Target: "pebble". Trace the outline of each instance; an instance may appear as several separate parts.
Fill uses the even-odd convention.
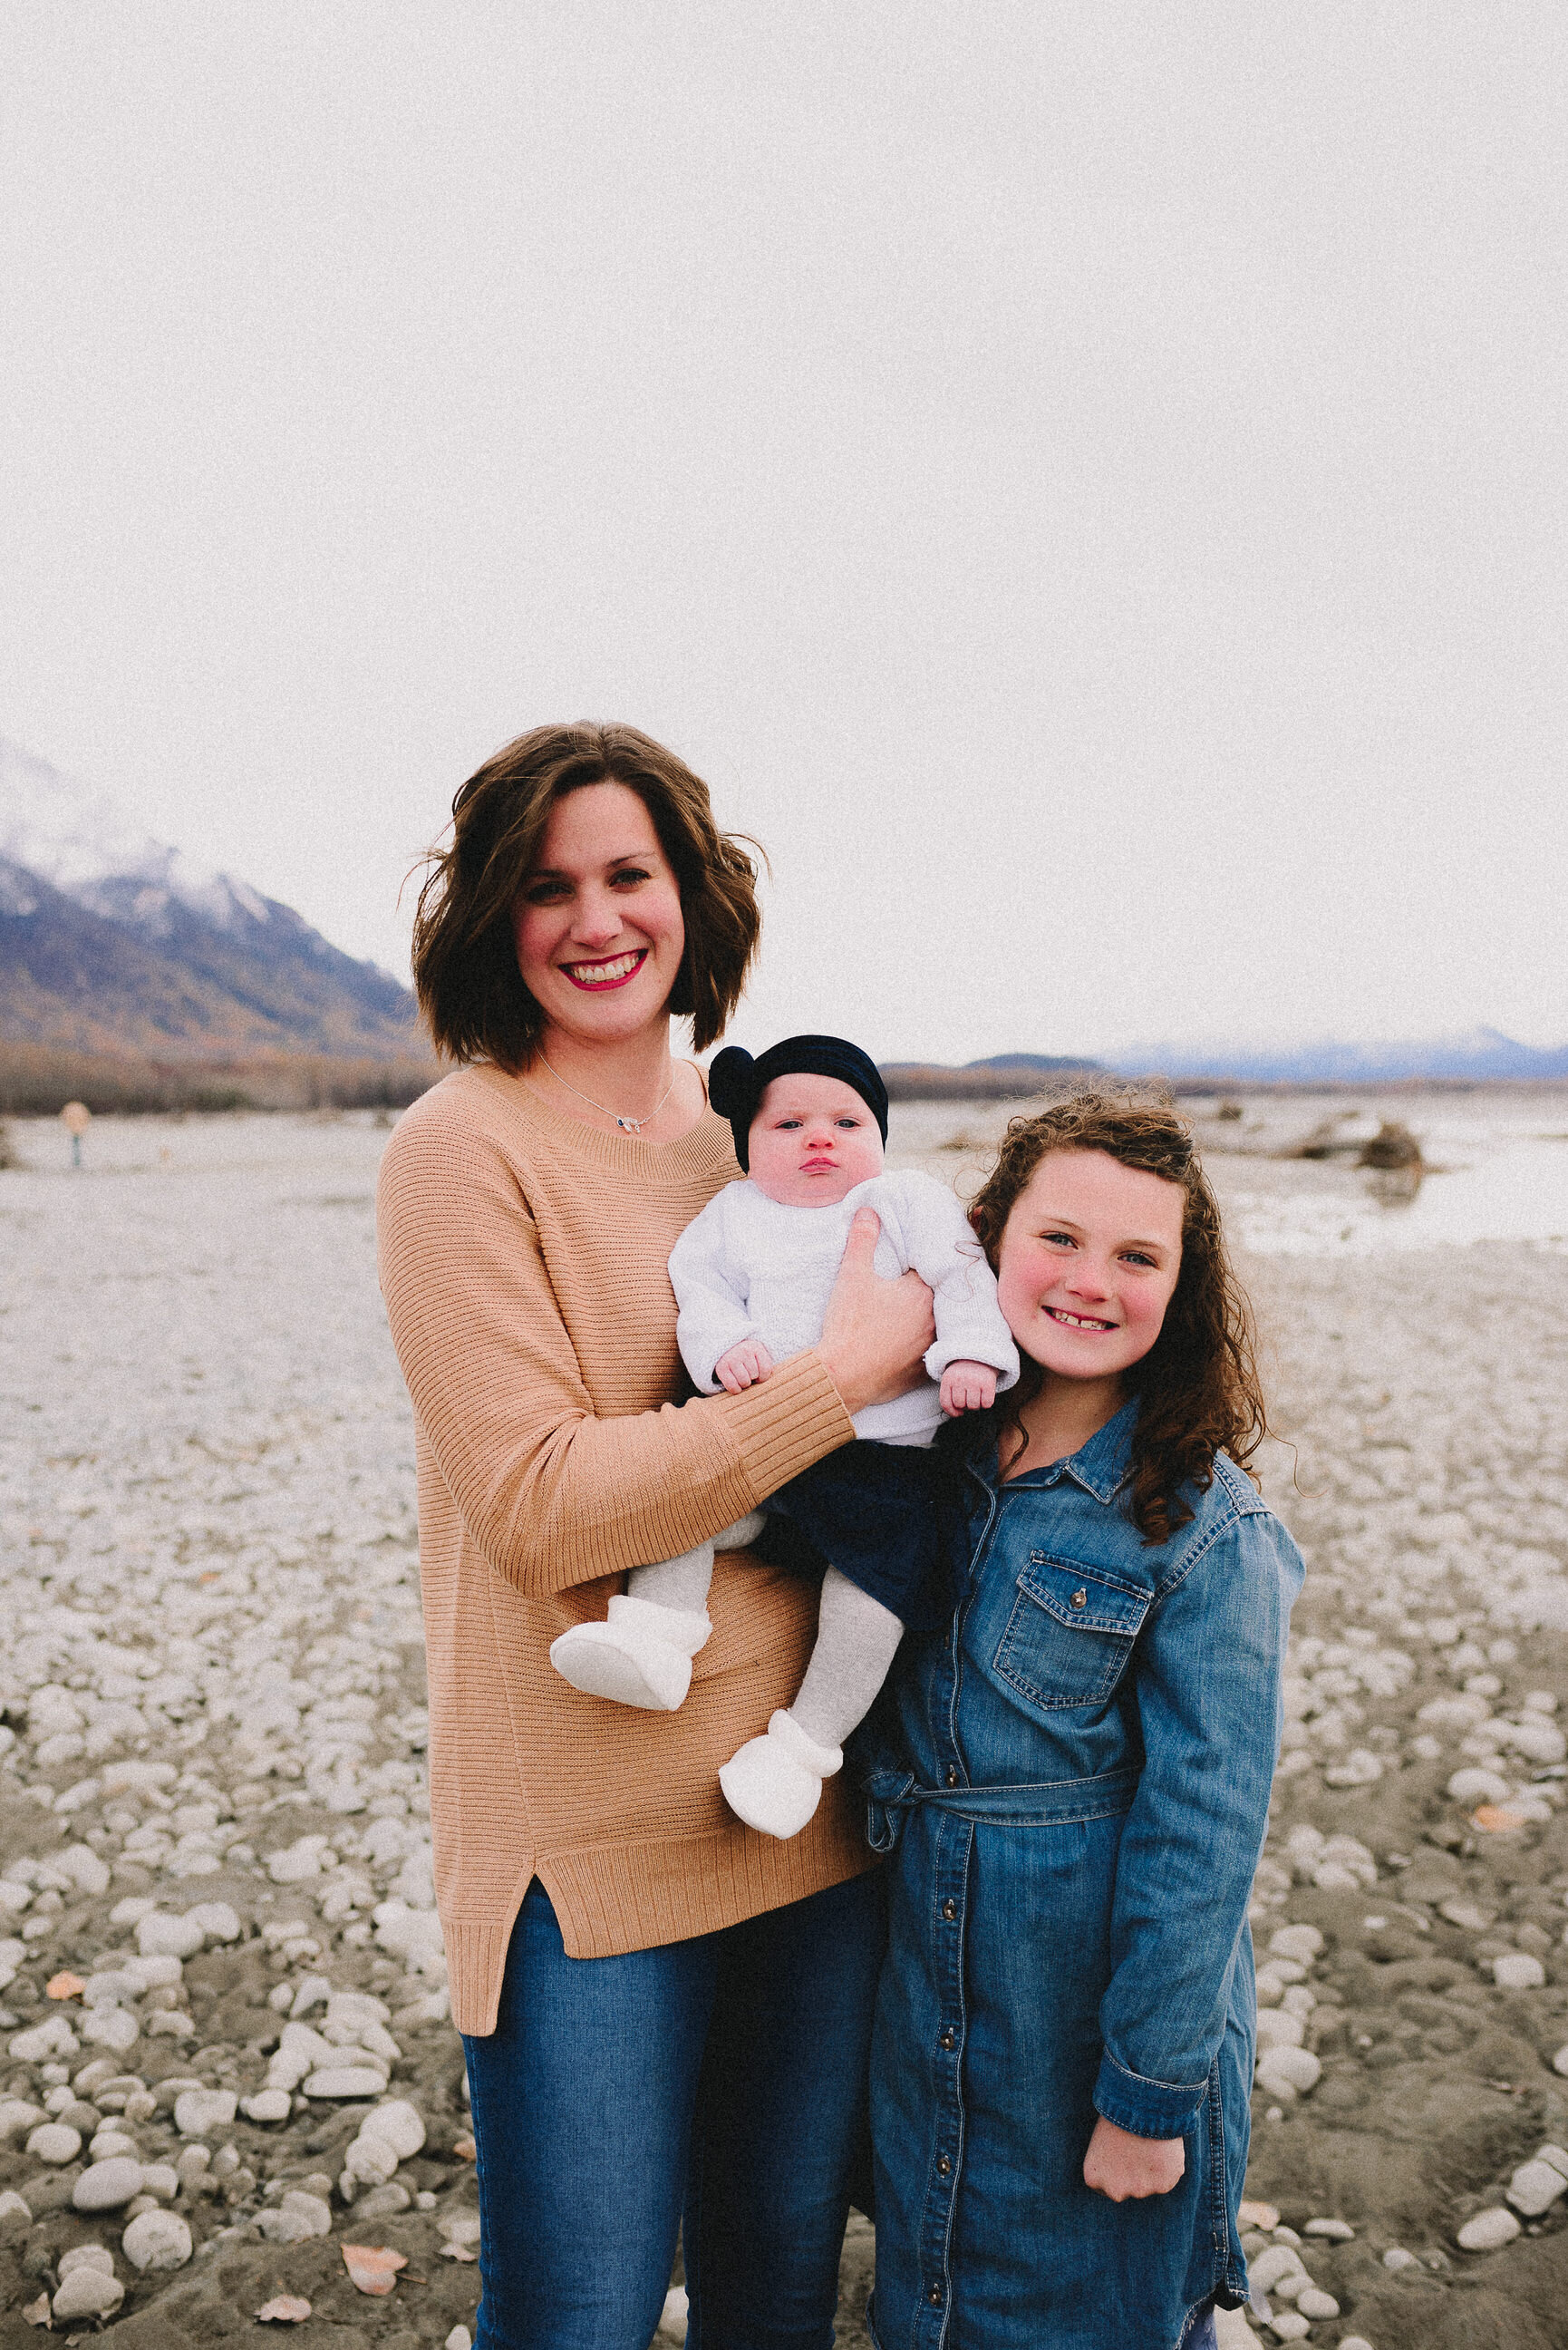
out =
[[[200,1952],[205,1938],[201,1925],[189,1916],[176,1917],[154,1910],[141,1918],[136,1929],[139,1950],[143,1956],[159,1955],[182,1960]]]
[[[1305,2273],[1303,2263],[1293,2248],[1285,2245],[1272,2245],[1248,2263],[1249,2284],[1253,2292],[1266,2294],[1273,2293],[1287,2278]]]
[[[292,2110],[292,2096],[286,2088],[269,2087],[240,2099],[240,2110],[250,2119],[258,2123],[272,2123],[286,2121]]]
[[[127,2260],[140,2272],[174,2269],[184,2265],[192,2257],[193,2246],[190,2226],[184,2218],[171,2210],[145,2210],[130,2221],[123,2232],[120,2245]]]
[[[1465,2223],[1458,2231],[1456,2240],[1462,2250],[1476,2251],[1491,2251],[1508,2244],[1521,2233],[1521,2222],[1513,2213],[1501,2207],[1494,2207],[1480,2213]]]
[[[1538,2157],[1518,2167],[1513,2172],[1507,2193],[1507,2200],[1526,2218],[1540,2218],[1568,2189],[1568,2177],[1548,2161]]]
[[[1296,2295],[1295,2307],[1302,2315],[1313,2321],[1335,2317],[1340,2314],[1340,2304],[1332,2295],[1314,2285]]]
[[[1308,2236],[1323,2238],[1341,2242],[1353,2241],[1355,2233],[1355,2229],[1342,2220],[1331,2218],[1315,2218],[1306,2222],[1303,2233]]]
[[[113,2314],[124,2299],[125,2286],[117,2277],[95,2265],[80,2264],[63,2277],[52,2301],[51,2313],[56,2324]]]
[[[1316,2054],[1302,2047],[1278,2046],[1267,2050],[1258,2062],[1257,2083],[1273,2096],[1285,2098],[1312,2091],[1321,2076],[1322,2064]]]
[[[1306,1924],[1288,1924],[1273,1932],[1268,1946],[1270,1955],[1307,1965],[1319,1957],[1324,1947],[1324,1937],[1317,1929]]]
[[[364,2065],[342,2065],[319,2069],[308,2074],[302,2083],[303,2094],[308,2097],[328,2100],[350,2100],[380,2095],[387,2087],[387,2075],[382,2070]]]
[[[234,2091],[196,2086],[182,2090],[174,2103],[174,2124],[182,2136],[190,2138],[202,2138],[211,2129],[225,2126],[234,2121],[237,2106],[237,2096]]]
[[[1279,2341],[1287,2342],[1305,2339],[1311,2333],[1310,2322],[1294,2310],[1288,2308],[1276,2313],[1269,2322],[1270,2327]]]
[[[1397,2272],[1418,2265],[1417,2256],[1402,2247],[1395,2246],[1386,2251],[1382,2259],[1382,2265],[1388,2271]]]
[[[122,2154],[92,2163],[76,2181],[72,2193],[73,2207],[83,2211],[116,2210],[127,2203],[142,2189],[142,2166],[140,2160]]]
[[[1484,1803],[1502,1804],[1512,1792],[1510,1782],[1496,1773],[1483,1768],[1471,1767],[1457,1771],[1448,1782],[1447,1794],[1451,1800],[1468,1805]]]
[[[321,2197],[296,2189],[286,2192],[275,2208],[258,2213],[256,2223],[263,2235],[271,2241],[286,2243],[330,2234],[332,2217],[330,2205]]]
[[[26,2151],[36,2158],[53,2165],[60,2165],[73,2161],[81,2149],[82,2140],[80,2133],[69,2126],[58,2123],[46,2123],[34,2129],[26,2140]]]
[[[1545,1981],[1545,1970],[1540,1959],[1529,1953],[1514,1951],[1497,1957],[1491,1960],[1491,1970],[1494,1981],[1499,1987],[1510,1990],[1528,1990],[1541,1987]]]

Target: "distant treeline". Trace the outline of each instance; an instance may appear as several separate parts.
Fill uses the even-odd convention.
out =
[[[1106,1076],[1104,1066],[1085,1059],[1021,1055],[1014,1058],[999,1058],[961,1066],[919,1064],[883,1065],[880,1070],[890,1101],[948,1100],[979,1101],[1028,1097],[1048,1086],[1054,1088],[1076,1077]]]
[[[0,1041],[0,1117],[56,1116],[67,1101],[79,1100],[96,1114],[119,1114],[408,1107],[443,1073],[434,1058],[342,1058],[294,1055],[163,1062],[135,1055],[94,1055],[41,1045]]]

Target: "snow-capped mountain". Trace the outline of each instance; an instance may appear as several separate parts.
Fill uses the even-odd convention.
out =
[[[111,798],[93,793],[35,755],[0,738],[0,1038],[100,1051],[129,1047],[146,1053],[280,1051],[362,1056],[419,1054],[412,993],[390,974],[340,951],[289,907],[143,833]]]
[[[1415,1080],[1561,1080],[1568,1077],[1568,1045],[1547,1049],[1525,1045],[1485,1025],[1461,1034],[1414,1039],[1349,1040],[1330,1038],[1295,1044],[1231,1040],[1193,1045],[1167,1042],[1129,1047],[1114,1055],[1116,1066],[1127,1073],[1156,1071],[1171,1077],[1212,1077],[1243,1083],[1374,1084]]]
[[[88,909],[157,938],[171,934],[171,908],[181,905],[216,930],[231,931],[268,920],[267,901],[241,880],[203,868],[180,850],[144,836],[112,799],[90,791],[39,757],[0,737],[0,856],[34,873]]]

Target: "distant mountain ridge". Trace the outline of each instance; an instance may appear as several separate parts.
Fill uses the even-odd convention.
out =
[[[97,1053],[125,1051],[171,1058],[274,1053],[379,1059],[426,1057],[412,993],[389,973],[338,950],[289,907],[139,833],[111,800],[91,795],[47,763],[0,737],[0,1040]]]
[[[1370,1086],[1403,1083],[1568,1082],[1568,1045],[1544,1049],[1523,1045],[1491,1028],[1481,1027],[1454,1038],[1355,1043],[1330,1040],[1304,1046],[1154,1045],[1131,1048],[1109,1060],[1021,1053],[998,1055],[961,1066],[906,1062],[883,1065],[881,1072],[892,1099],[999,1098],[1028,1096],[1050,1079],[1084,1076],[1161,1076],[1184,1085]]]
[[[1568,1045],[1545,1049],[1524,1045],[1487,1025],[1449,1037],[1362,1042],[1325,1039],[1294,1046],[1229,1044],[1182,1045],[1167,1043],[1137,1047],[1116,1055],[1116,1066],[1125,1073],[1156,1072],[1175,1078],[1210,1078],[1238,1083],[1365,1085],[1426,1080],[1458,1082],[1568,1080]]]

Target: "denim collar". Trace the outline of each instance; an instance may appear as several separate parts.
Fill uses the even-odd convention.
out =
[[[1109,1505],[1127,1478],[1132,1438],[1139,1409],[1139,1399],[1135,1395],[1074,1454],[1067,1458],[1000,1484],[995,1429],[988,1427],[984,1439],[969,1453],[968,1467],[992,1491],[1044,1489],[1067,1477],[1104,1505]]]

